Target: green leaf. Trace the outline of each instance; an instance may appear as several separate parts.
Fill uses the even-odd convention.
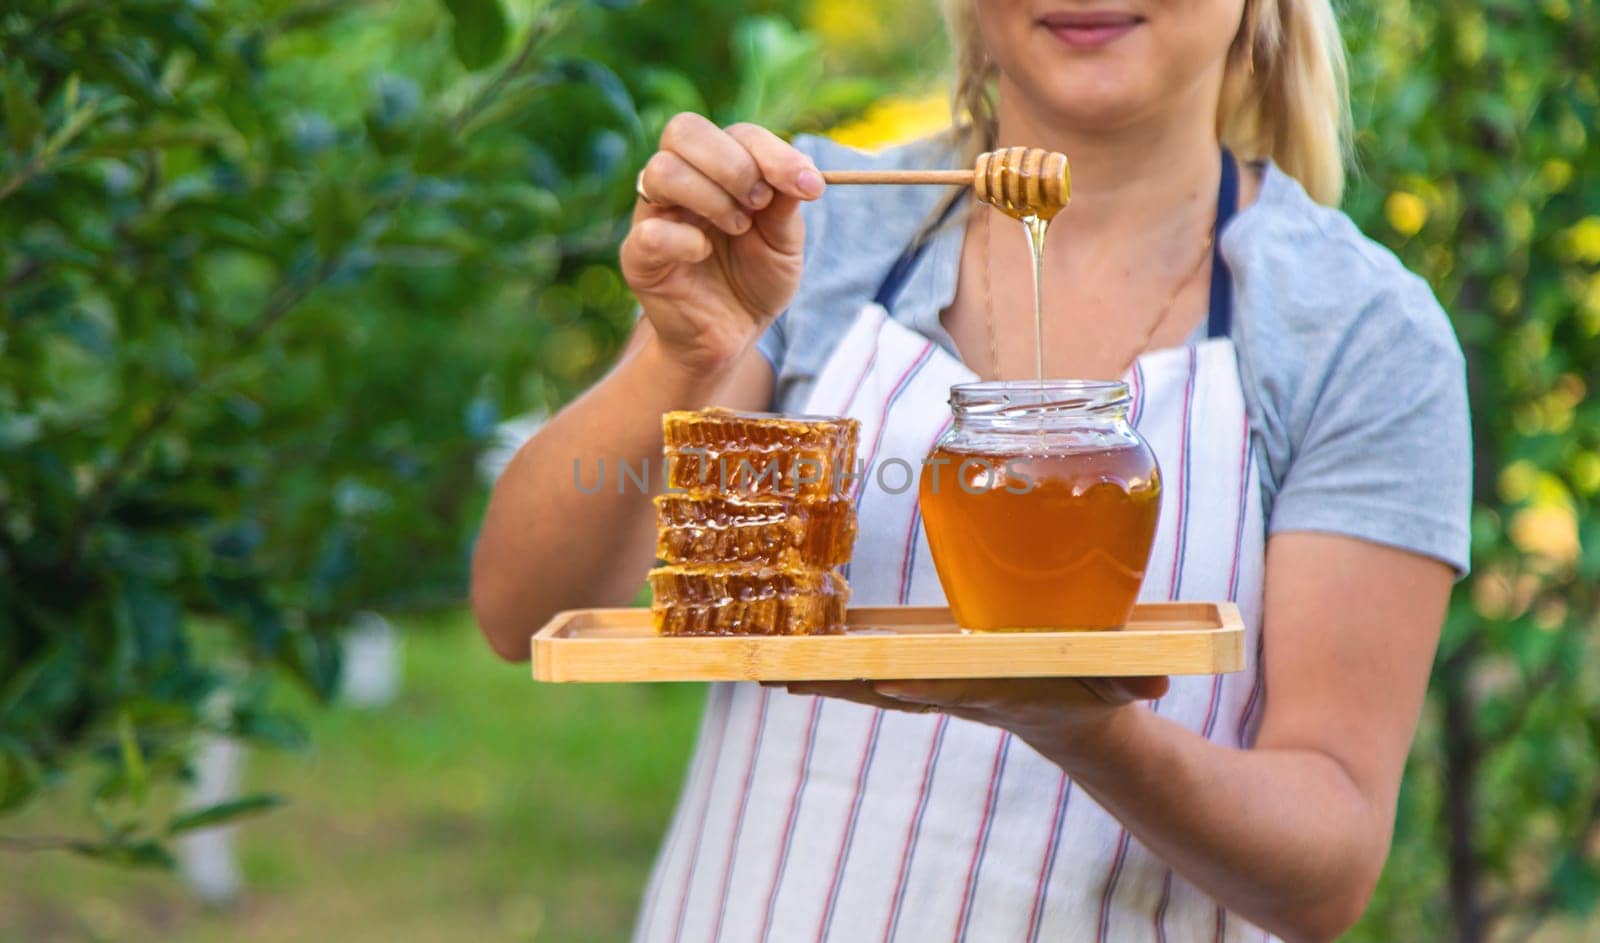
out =
[[[323,635],[308,632],[294,636],[280,652],[279,660],[293,675],[305,685],[307,690],[320,701],[329,702],[337,690],[342,668],[339,647],[333,640]]]
[[[216,825],[247,815],[256,814],[283,805],[284,799],[276,794],[255,794],[228,800],[182,813],[173,817],[168,823],[166,831],[169,836]]]
[[[325,259],[337,256],[355,240],[371,208],[371,201],[353,185],[334,178],[324,181],[311,212],[311,222],[318,249]]]
[[[11,738],[0,738],[0,814],[20,806],[35,793],[39,784],[39,773],[22,743]]]
[[[177,865],[168,850],[158,842],[148,840],[136,842],[115,841],[103,843],[80,842],[70,846],[72,850],[80,855],[127,866],[172,870]]]
[[[1600,870],[1577,853],[1564,856],[1551,875],[1550,885],[1561,905],[1572,914],[1590,914],[1600,902]]]
[[[17,65],[5,70],[0,80],[4,86],[0,93],[0,100],[3,100],[5,123],[9,143],[13,152],[20,158],[30,153],[44,126],[42,115],[25,81],[21,65]]]
[[[811,108],[831,114],[852,115],[863,111],[885,94],[885,88],[881,82],[863,78],[846,78],[825,82],[819,87],[808,103]]]
[[[74,652],[66,644],[59,644],[52,649],[35,657],[31,663],[26,664],[0,687],[0,722],[11,728],[38,722],[67,708],[78,694],[80,665]]]
[[[416,121],[422,100],[421,90],[410,79],[400,75],[383,74],[374,83],[373,101],[366,112],[365,123],[368,133],[380,152],[387,155],[399,154],[411,144],[415,137]]]
[[[359,562],[357,556],[354,537],[350,528],[342,525],[334,525],[324,535],[308,585],[310,600],[315,607],[328,607],[337,598],[340,591],[357,573]]]
[[[705,100],[696,85],[688,76],[676,70],[656,67],[644,69],[639,81],[646,100],[651,100],[669,112],[690,111],[704,114],[707,110]]]
[[[505,48],[508,30],[504,12],[498,0],[443,0],[453,19],[452,42],[458,60],[467,70],[475,71],[490,65],[499,58]]]
[[[768,127],[785,128],[792,124],[804,108],[808,97],[823,80],[819,41],[813,35],[800,31],[779,16],[759,16],[741,20],[734,32],[733,51],[740,73],[740,93],[726,117],[729,121],[751,121]]]
[[[67,118],[45,144],[45,155],[53,156],[59,153],[90,125],[97,113],[98,105],[96,101],[89,101],[81,107],[70,112]]]
[[[1519,669],[1526,675],[1533,675],[1553,657],[1559,633],[1538,628],[1529,619],[1523,618],[1507,624],[1507,642]]]
[[[547,73],[563,82],[584,85],[599,93],[602,99],[628,132],[631,140],[636,143],[643,139],[643,131],[634,101],[623,82],[611,69],[596,61],[582,58],[567,58],[553,63]]]
[[[149,776],[133,722],[129,713],[125,710],[119,714],[117,726],[123,777],[133,795],[136,803],[142,803],[147,795]]]
[[[1583,522],[1581,530],[1579,571],[1583,578],[1592,582],[1600,579],[1600,515],[1591,515]]]
[[[123,581],[121,596],[122,615],[131,631],[135,659],[142,665],[164,666],[181,657],[185,646],[181,605],[167,590],[132,572],[128,572]],[[130,553],[125,559],[131,561],[139,558]]]
[[[303,726],[293,716],[252,708],[239,710],[234,719],[233,729],[237,735],[253,742],[287,750],[302,750],[309,744],[309,737]]]
[[[37,439],[42,431],[39,416],[24,413],[0,414],[0,452],[18,449],[29,445]]]

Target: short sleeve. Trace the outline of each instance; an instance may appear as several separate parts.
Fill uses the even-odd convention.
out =
[[[767,361],[775,377],[780,373],[787,345],[785,330],[786,312],[778,317],[763,333],[756,342],[756,349]]]
[[[1439,559],[1464,576],[1469,567],[1472,454],[1470,421],[1463,355],[1448,320],[1424,282],[1413,277],[1371,297],[1340,340],[1318,392],[1272,508],[1268,532],[1317,531],[1352,536]]]

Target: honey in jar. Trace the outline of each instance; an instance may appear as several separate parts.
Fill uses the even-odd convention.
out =
[[[951,388],[952,426],[924,461],[919,488],[924,524],[939,577],[957,623],[969,630],[1109,629],[1125,625],[1136,601],[1150,555],[1160,509],[1160,476],[1154,454],[1127,421],[1128,390],[1122,383],[1053,380],[973,383]]]

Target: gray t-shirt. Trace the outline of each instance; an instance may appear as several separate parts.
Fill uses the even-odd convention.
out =
[[[1425,282],[1405,270],[1393,254],[1362,235],[1344,213],[1315,204],[1294,179],[1267,163],[1258,198],[1225,226],[1219,248],[1231,274],[1234,302],[1232,332],[1262,481],[1268,532],[1317,531],[1352,536],[1441,559],[1463,574],[1468,570],[1472,458],[1464,360],[1449,321]],[[943,187],[837,187],[806,207],[805,274],[792,304],[757,344],[776,374],[773,410],[795,412],[803,408],[818,373],[862,305],[870,300],[897,257],[949,194]],[[939,317],[955,296],[963,235],[961,225],[945,225],[933,235],[920,262],[892,305],[890,316],[959,356]],[[803,136],[795,141],[822,169],[950,167],[958,160],[945,139],[936,137],[869,155],[820,138]]]

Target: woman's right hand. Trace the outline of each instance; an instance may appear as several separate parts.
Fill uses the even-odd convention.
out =
[[[665,352],[673,361],[696,374],[718,373],[735,361],[788,304],[798,285],[802,269],[804,230],[798,202],[820,197],[825,183],[811,159],[767,130],[752,124],[735,124],[724,130],[700,115],[685,112],[672,117],[663,131],[659,149],[647,162],[641,178],[643,197],[636,203],[632,226],[620,249],[621,270]]]

